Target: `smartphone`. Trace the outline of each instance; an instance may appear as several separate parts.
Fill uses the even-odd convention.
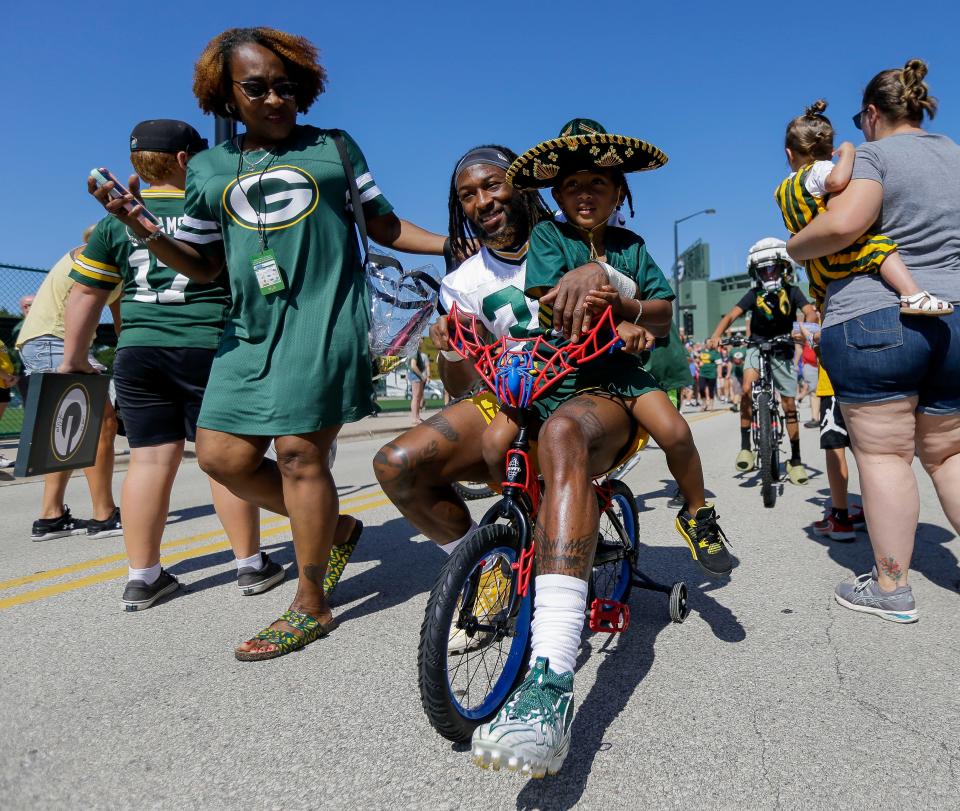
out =
[[[89,174],[94,180],[98,188],[109,182],[113,182],[115,187],[108,192],[110,198],[117,199],[122,198],[130,192],[106,167],[92,169]],[[143,208],[137,218],[146,226],[156,228],[161,228],[161,221],[144,207]],[[135,204],[128,204],[125,206],[128,211],[132,209]]]

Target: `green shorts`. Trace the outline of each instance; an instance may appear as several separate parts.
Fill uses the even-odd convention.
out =
[[[781,357],[774,353],[771,357],[775,389],[784,397],[796,398],[798,391],[797,370],[792,358]],[[760,350],[756,347],[748,347],[743,368],[760,370]]]
[[[622,400],[628,400],[656,390],[661,390],[655,377],[643,368],[643,357],[623,352],[616,352],[606,357],[601,357],[570,373],[543,396],[532,403],[531,408],[542,424],[560,405],[578,395],[592,391],[606,393]]]

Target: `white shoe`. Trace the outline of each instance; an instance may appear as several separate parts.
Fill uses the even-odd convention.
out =
[[[541,778],[548,774],[556,774],[562,766],[570,747],[573,712],[573,672],[558,674],[549,668],[547,658],[539,657],[525,679],[493,720],[478,727],[472,736],[472,755],[474,763],[482,768],[505,769],[519,772],[524,776]]]

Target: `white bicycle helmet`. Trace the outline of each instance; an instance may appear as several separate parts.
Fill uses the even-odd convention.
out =
[[[755,286],[771,292],[778,290],[785,284],[791,283],[793,276],[793,264],[786,250],[786,244],[783,240],[771,237],[767,237],[760,240],[750,247],[747,259],[747,272],[755,282]]]

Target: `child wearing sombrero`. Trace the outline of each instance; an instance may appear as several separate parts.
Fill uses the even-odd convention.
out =
[[[636,282],[635,298],[608,287],[592,292],[585,303],[595,311],[611,305],[625,349],[597,359],[568,375],[551,394],[532,403],[541,424],[564,402],[581,393],[617,400],[661,448],[686,500],[675,525],[688,544],[696,561],[712,576],[726,576],[732,568],[713,506],[706,504],[701,463],[689,427],[651,373],[644,370],[642,355],[670,330],[674,294],[658,266],[649,255],[643,239],[632,231],[608,224],[612,214],[629,196],[625,173],[659,169],[668,159],[659,149],[638,139],[607,133],[599,123],[586,119],[575,119],[564,126],[559,137],[540,143],[516,159],[506,173],[506,180],[519,190],[550,187],[566,221],[541,221],[532,231],[528,245],[525,282],[526,296],[539,299],[555,286],[566,272],[592,262],[612,267]],[[473,740],[474,753],[509,753],[505,765],[525,760],[538,770],[537,758],[547,758],[547,772],[557,770],[569,746],[569,719],[572,709],[551,714],[559,726],[532,749],[515,705],[531,703],[522,696],[526,689],[550,691],[558,706],[572,707],[572,670],[586,606],[586,585],[576,577],[542,573],[537,575],[531,674],[494,720],[477,728]],[[502,409],[484,435],[484,455],[487,461],[503,457],[517,430],[506,409]],[[548,332],[553,324],[552,308],[542,300],[539,311],[540,329]]]

